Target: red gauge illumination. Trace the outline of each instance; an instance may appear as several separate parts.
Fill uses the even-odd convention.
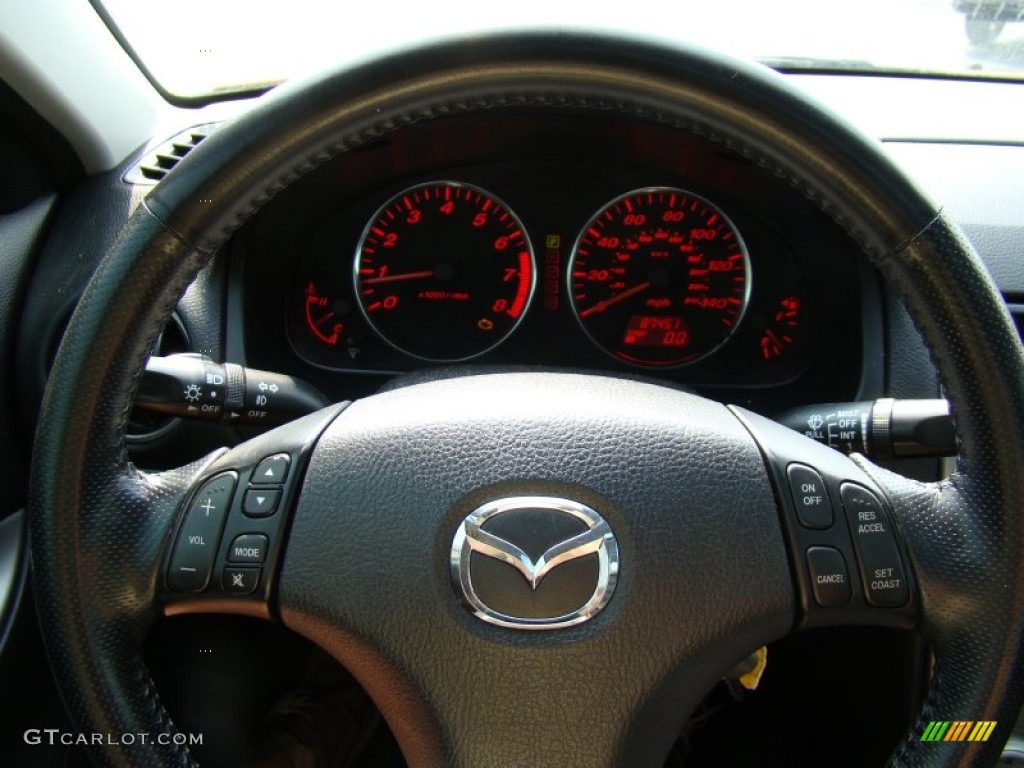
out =
[[[689,333],[682,318],[677,316],[639,315],[630,317],[627,322],[623,342],[625,346],[657,347],[675,347],[681,349],[686,347],[689,343]]]
[[[478,188],[449,181],[416,186],[393,197],[373,217],[360,239],[355,266],[356,293],[368,322],[384,340],[402,352],[427,360],[447,363],[472,358],[492,349],[511,334],[526,312],[533,290],[535,278],[533,253],[521,222],[499,199]]]
[[[321,343],[333,346],[337,344],[345,326],[340,319],[329,297],[321,293],[313,282],[309,282],[305,290],[305,318],[307,329]]]
[[[735,331],[746,309],[750,288],[750,261],[740,235],[722,211],[706,200],[688,191],[670,188],[655,188],[633,191],[607,204],[586,224],[577,241],[569,266],[572,308],[584,330],[597,345],[619,359],[643,366],[671,366],[694,362],[719,348]]]
[[[789,296],[781,299],[772,316],[769,324],[762,332],[760,340],[761,357],[766,361],[780,357],[795,343],[800,322],[801,299],[797,296]]]

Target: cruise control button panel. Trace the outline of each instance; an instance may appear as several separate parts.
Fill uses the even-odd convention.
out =
[[[915,580],[886,498],[866,470],[852,459],[758,414],[731,406],[760,448],[776,492],[783,536],[790,560],[800,609],[796,625],[802,628],[858,624],[912,628],[917,614]]]

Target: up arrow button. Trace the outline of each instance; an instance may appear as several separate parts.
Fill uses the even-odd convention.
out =
[[[285,481],[289,469],[290,459],[287,454],[277,454],[265,458],[259,462],[250,480],[252,485],[280,485]]]

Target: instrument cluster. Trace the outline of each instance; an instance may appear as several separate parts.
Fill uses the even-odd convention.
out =
[[[881,368],[863,350],[884,348],[883,311],[869,263],[850,236],[781,176],[727,147],[668,125],[590,112],[534,112],[513,106],[501,112],[415,122],[340,154],[277,195],[236,233],[229,244],[227,320],[228,354],[251,367],[292,373],[339,400],[418,380],[483,371],[533,370],[572,371],[657,380],[694,389],[713,398],[767,410],[811,402],[846,401]]]
[[[603,368],[659,372],[674,378],[713,381],[742,374],[745,383],[772,385],[792,379],[807,366],[814,344],[812,311],[801,264],[783,238],[734,201],[720,200],[672,180],[598,178],[572,192],[556,184],[508,183],[507,175],[475,171],[424,180],[384,190],[357,205],[346,205],[324,220],[302,249],[288,311],[288,335],[295,352],[313,366],[348,372],[399,372],[425,366],[467,362]]]

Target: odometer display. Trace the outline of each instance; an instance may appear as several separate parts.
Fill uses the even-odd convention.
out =
[[[535,280],[533,253],[521,222],[498,198],[480,188],[452,182],[439,182],[416,186],[393,196],[372,218],[360,239],[355,262],[355,287],[360,306],[369,323],[383,339],[401,352],[430,361],[451,362],[473,358],[495,347],[513,331],[527,310]]]
[[[606,204],[584,227],[576,243],[569,265],[570,298],[574,312],[585,332],[600,347],[618,359],[643,366],[672,366],[695,362],[717,349],[734,333],[746,309],[751,283],[748,253],[739,233],[723,212],[708,201],[692,193],[675,188],[652,188],[633,191]]]
[[[635,315],[629,318],[626,324],[624,335],[622,342],[625,346],[662,347],[675,347],[681,349],[688,345],[690,336],[684,322],[679,316]]]

